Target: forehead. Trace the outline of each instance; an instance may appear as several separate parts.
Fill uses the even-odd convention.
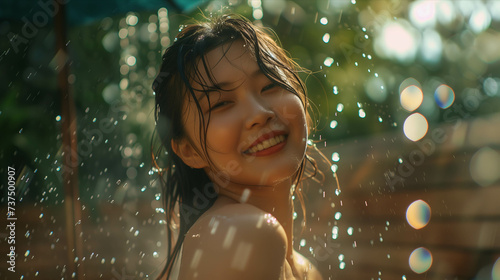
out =
[[[198,65],[199,72],[203,81],[211,81],[213,78],[213,82],[218,84],[225,83],[232,83],[242,79],[258,70],[259,68],[255,59],[247,47],[245,47],[242,40],[238,40],[233,42],[227,43],[220,46],[215,49],[208,52],[205,56],[206,68],[201,59]],[[212,79],[208,76],[210,75]]]

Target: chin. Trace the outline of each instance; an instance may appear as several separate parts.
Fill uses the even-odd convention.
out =
[[[286,165],[285,165],[280,168],[276,168],[271,171],[273,172],[265,172],[261,173],[264,177],[267,173],[267,177],[263,183],[261,179],[261,184],[266,185],[276,185],[285,181],[290,181],[295,178],[296,175],[299,170],[302,160],[295,159],[297,160],[289,160]]]

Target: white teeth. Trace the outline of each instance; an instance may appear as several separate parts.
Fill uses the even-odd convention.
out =
[[[284,135],[280,135],[264,141],[246,151],[246,153],[253,153],[266,149],[270,147],[278,144],[284,141],[285,140],[285,136]]]

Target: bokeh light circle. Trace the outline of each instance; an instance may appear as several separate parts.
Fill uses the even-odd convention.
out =
[[[408,116],[403,125],[403,129],[405,136],[409,139],[413,141],[417,141],[424,137],[426,134],[428,130],[428,123],[426,119],[422,114],[418,113],[411,114],[413,115]]]
[[[406,213],[406,218],[409,225],[416,229],[420,229],[424,227],[429,223],[431,215],[431,209],[429,205],[425,201],[421,200],[417,200],[412,203],[408,206]]]
[[[476,152],[472,157],[470,163],[470,173],[473,180],[477,183],[482,186],[487,186],[492,184],[497,181],[500,177],[500,154],[495,150],[489,147],[483,147]]]
[[[422,104],[423,98],[423,93],[421,89],[417,86],[415,85],[410,85],[402,90],[400,94],[400,102],[403,108],[410,112],[415,110]]]
[[[409,258],[409,265],[412,270],[413,271],[418,274],[424,273],[425,272],[431,267],[433,260],[431,252],[427,249],[423,247],[419,247],[412,252]]]
[[[419,87],[417,88],[422,88],[421,83],[420,85],[419,81],[412,77],[409,77],[404,80],[403,80],[399,86],[398,91],[400,93],[406,88],[409,86],[413,85]]]
[[[388,95],[387,88],[386,84],[385,84],[384,80],[378,77],[370,77],[365,81],[364,88],[367,96],[372,100],[376,102],[381,103],[385,101]]]
[[[500,256],[496,261],[494,265],[493,264],[492,273],[492,280],[500,280]]]
[[[437,104],[440,108],[445,109],[451,106],[453,103],[455,99],[455,94],[452,88],[446,85],[442,84],[436,88],[434,96]]]

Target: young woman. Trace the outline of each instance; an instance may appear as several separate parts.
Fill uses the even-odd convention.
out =
[[[156,99],[156,127],[163,149],[153,155],[153,160],[159,169],[164,189],[163,195],[168,224],[168,260],[158,279],[322,279],[321,275],[309,261],[293,249],[293,195],[301,198],[299,188],[306,167],[316,169],[315,161],[307,155],[308,149],[307,141],[311,123],[308,111],[308,102],[305,89],[297,74],[298,68],[265,30],[238,16],[226,15],[201,23],[190,25],[184,28],[165,52],[160,71],[153,85]],[[160,164],[165,153],[167,158]]]

